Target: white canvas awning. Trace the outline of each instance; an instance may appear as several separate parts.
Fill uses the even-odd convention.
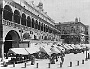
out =
[[[50,45],[46,45],[41,47],[40,46],[40,51],[48,54],[49,55],[53,54],[51,53],[56,53],[56,54],[61,52],[55,47],[51,47]]]
[[[11,48],[8,53],[20,54],[24,55],[28,55],[29,53],[24,49],[26,48]]]
[[[39,49],[35,47],[30,47],[32,48],[25,48],[26,51],[30,54],[36,53],[40,51]]]
[[[53,47],[50,49],[52,53],[60,53],[60,51],[55,47]]]
[[[46,47],[42,47],[41,46],[40,51],[44,52],[48,54],[50,54],[51,51],[50,48]]]

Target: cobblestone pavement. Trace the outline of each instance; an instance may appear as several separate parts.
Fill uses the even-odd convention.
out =
[[[89,58],[86,62],[85,59],[86,53],[83,54],[83,53],[74,54],[72,53],[70,54],[66,54],[64,60],[65,58],[65,60],[61,68],[60,67],[60,60],[57,60],[59,61],[54,63],[56,64],[50,64],[50,68],[49,68],[49,64],[47,63],[51,62],[47,59],[36,59],[35,64],[36,65],[31,65],[31,62],[27,62],[26,64],[26,68],[25,66],[25,63],[17,64],[16,63],[14,68],[13,65],[9,65],[6,67],[2,67],[2,65],[0,65],[0,69],[85,69],[89,69],[90,67],[90,60]],[[82,64],[82,60],[84,60],[84,64]],[[70,62],[72,62],[71,68],[70,66]],[[38,68],[37,67],[37,62],[38,64]],[[79,61],[79,65],[78,63]],[[60,58],[59,57],[59,59],[60,59]],[[0,61],[0,63],[1,63],[1,62]]]

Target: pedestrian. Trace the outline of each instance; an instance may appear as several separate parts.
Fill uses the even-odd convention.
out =
[[[84,55],[84,50],[82,50],[82,51]]]
[[[58,60],[58,56],[56,54],[56,63]]]
[[[3,62],[3,66],[6,67],[8,66],[6,62],[4,60]]]
[[[61,61],[62,65],[64,61],[64,57],[62,56],[61,56]]]
[[[29,53],[28,58],[30,61],[31,59],[31,55]]]
[[[35,59],[34,55],[31,55],[31,65],[34,65],[35,63]]]
[[[55,64],[55,56],[52,54],[51,53],[50,62],[51,64]]]
[[[8,53],[6,53],[6,59],[8,59]]]

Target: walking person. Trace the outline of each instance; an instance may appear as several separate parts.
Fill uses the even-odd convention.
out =
[[[56,63],[58,60],[58,55],[56,53]]]
[[[63,65],[65,54],[66,53],[61,52],[61,61]]]
[[[50,57],[50,62],[51,64],[55,64],[55,57],[52,53]]]
[[[64,57],[62,56],[61,56],[61,61],[62,65],[64,61]]]

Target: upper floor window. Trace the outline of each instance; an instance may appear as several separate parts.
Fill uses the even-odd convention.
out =
[[[29,16],[27,18],[27,26],[30,27],[31,27],[31,20]]]
[[[23,12],[21,20],[21,24],[26,26],[26,16]]]
[[[12,21],[12,17],[13,13],[11,7],[9,5],[5,5],[3,13],[3,18],[6,20]]]
[[[32,17],[32,28],[34,28],[34,19]]]
[[[17,10],[15,10],[14,13],[14,22],[18,23],[19,25],[20,23],[20,12]]]

